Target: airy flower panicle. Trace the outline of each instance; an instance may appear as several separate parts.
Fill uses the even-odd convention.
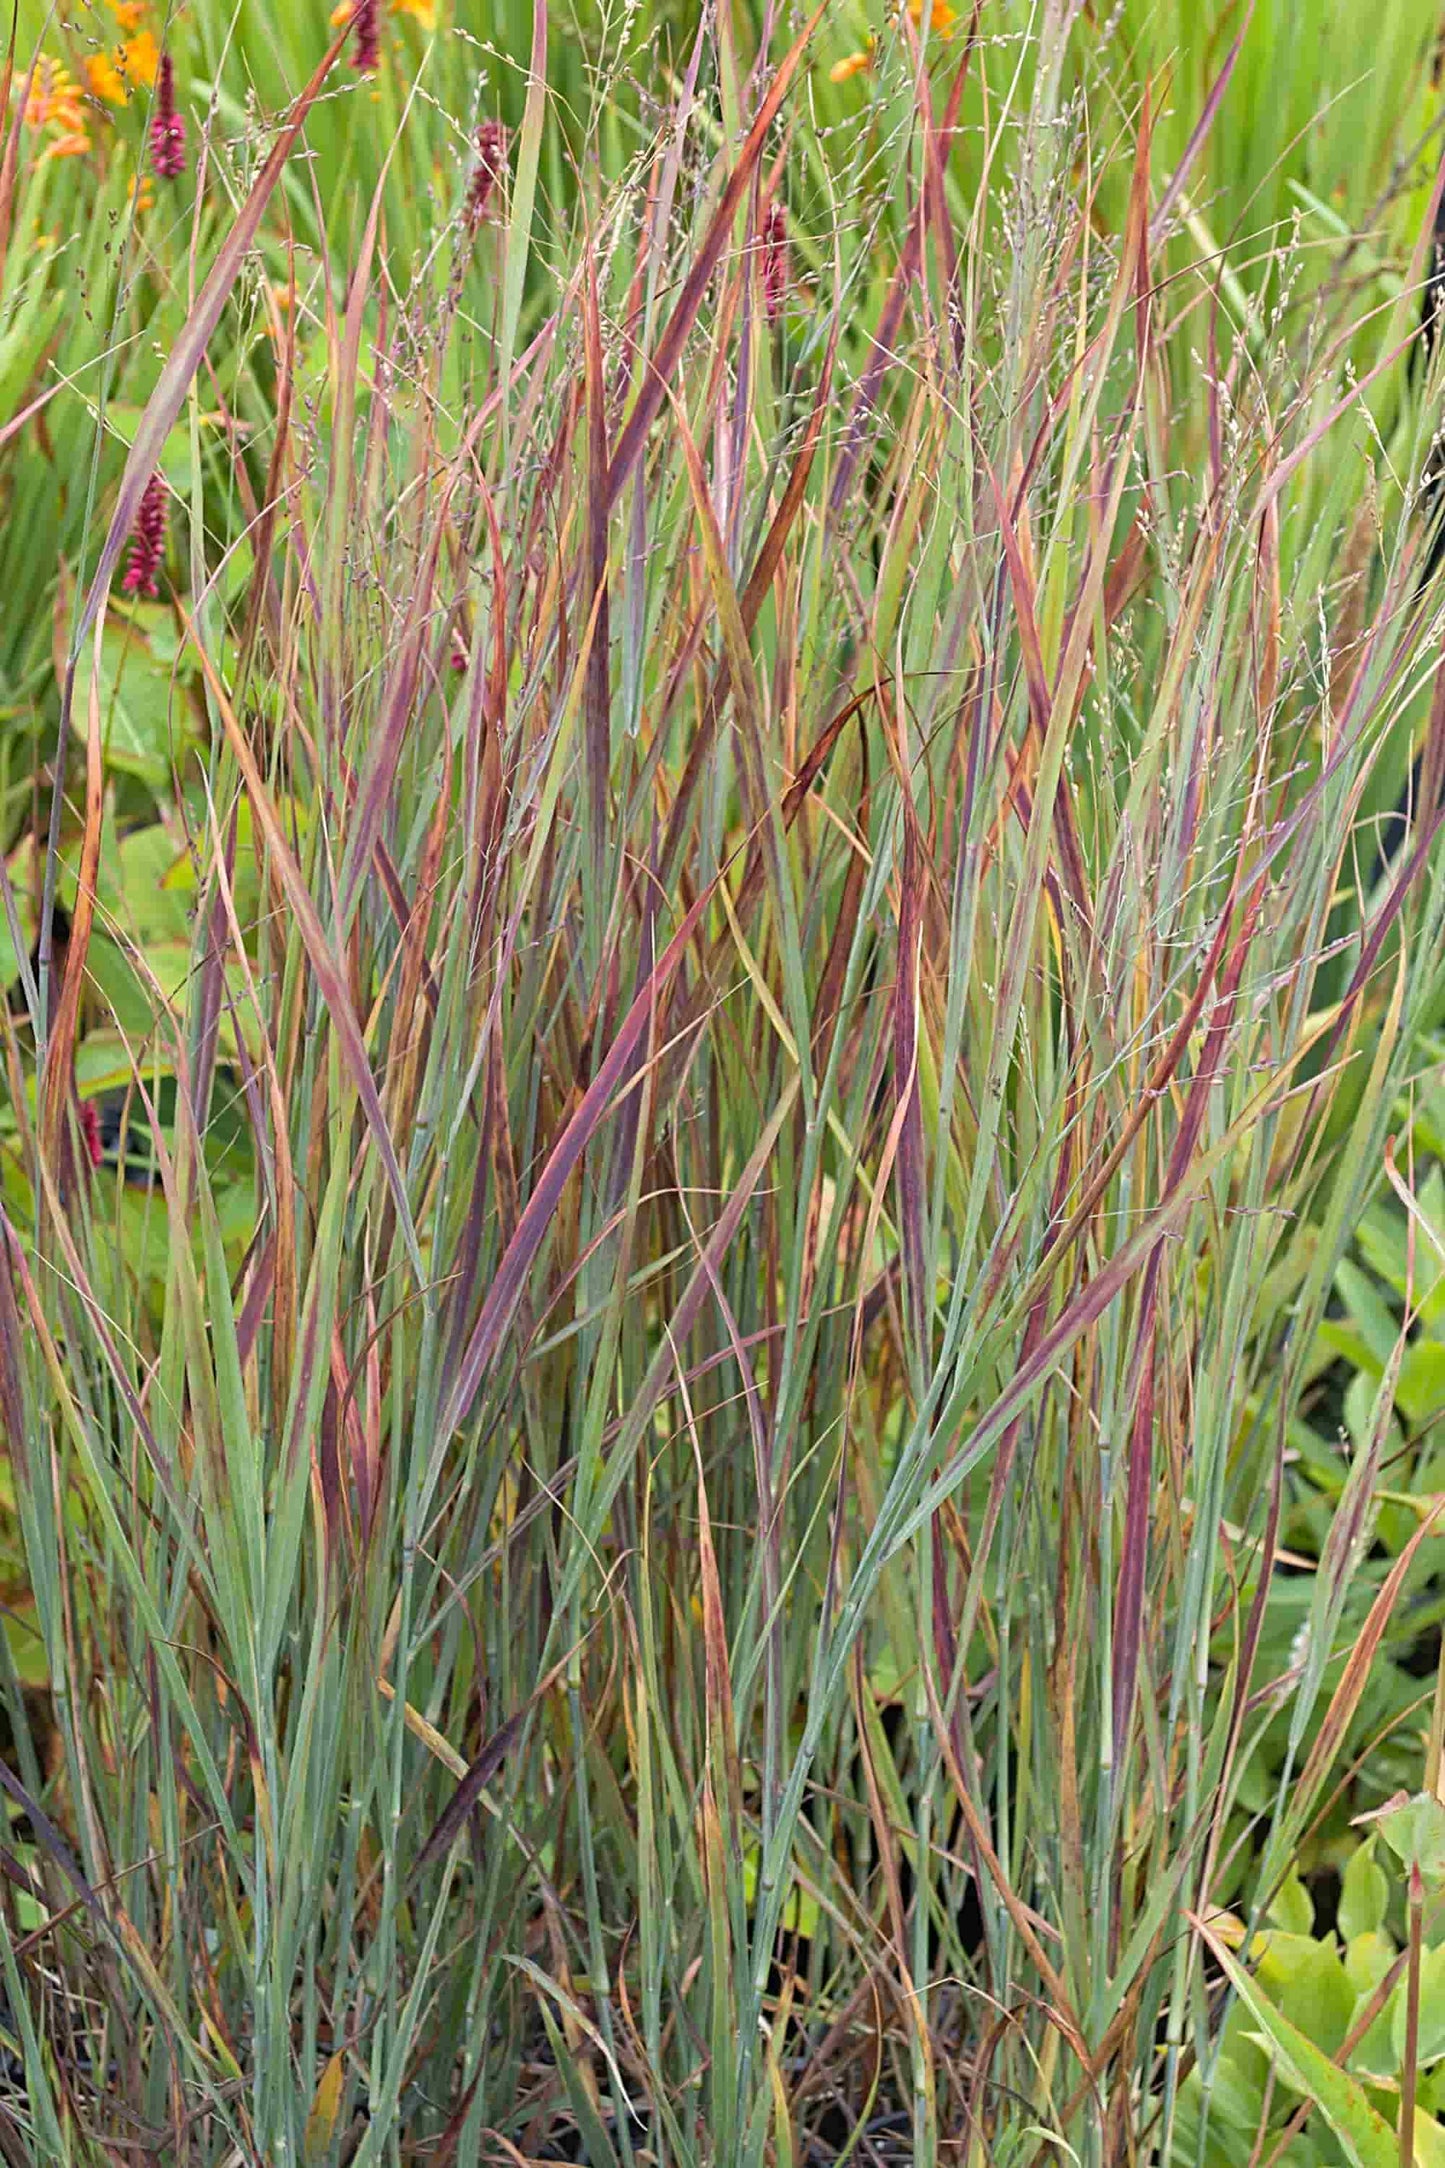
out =
[[[121,584],[123,593],[153,599],[158,593],[158,577],[164,553],[167,506],[165,485],[159,473],[154,473],[146,484],[132,532],[130,553]]]
[[[186,128],[184,119],[176,110],[173,60],[167,52],[160,59],[156,102],[150,128],[151,161],[156,177],[167,180],[177,178],[185,169]]]
[[[468,187],[465,203],[465,217],[468,227],[475,230],[486,217],[499,180],[505,168],[507,156],[507,133],[500,121],[490,119],[480,123],[475,140],[476,162]]]

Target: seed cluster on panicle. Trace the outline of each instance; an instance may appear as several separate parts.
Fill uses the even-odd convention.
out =
[[[166,527],[167,501],[164,482],[158,473],[152,475],[142,496],[131,538],[130,552],[121,583],[122,593],[149,599],[158,595],[158,577],[163,559]]]
[[[167,180],[177,178],[185,169],[186,124],[176,107],[173,60],[168,52],[160,60],[155,111],[150,126],[151,161],[156,177]]]

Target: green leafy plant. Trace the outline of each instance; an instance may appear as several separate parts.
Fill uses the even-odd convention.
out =
[[[1229,2012],[1204,2065],[1194,2068],[1181,2091],[1175,2135],[1176,2158],[1238,2167],[1253,2158],[1349,2160],[1359,2168],[1393,2168],[1404,2159],[1429,2165],[1445,2159],[1445,1820],[1445,1809],[1432,1794],[1409,1801],[1403,1795],[1375,1818],[1378,1831],[1356,1845],[1343,1866],[1335,1926],[1317,1934],[1315,1902],[1296,1874],[1287,1879],[1267,1906],[1271,1926],[1249,1936],[1240,1923],[1216,1918],[1204,1931],[1229,1989]]]

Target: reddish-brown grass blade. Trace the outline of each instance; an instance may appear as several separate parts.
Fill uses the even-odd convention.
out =
[[[424,1843],[412,1867],[410,1879],[413,1883],[430,1862],[445,1852],[476,1807],[483,1789],[511,1752],[532,1711],[561,1677],[571,1660],[570,1654],[553,1667],[536,1687],[523,1705],[488,1738]]]
[[[380,1155],[412,1266],[419,1283],[425,1276],[404,1182],[380,1101],[361,1029],[353,1010],[345,970],[332,951],[317,916],[313,900],[290,848],[253,754],[214,667],[182,605],[182,620],[196,650],[251,799],[254,814],[272,853],[354,1087]]]

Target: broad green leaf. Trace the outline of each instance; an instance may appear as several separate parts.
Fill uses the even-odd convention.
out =
[[[1346,1947],[1344,1962],[1347,1976],[1358,1997],[1363,1997],[1372,1992],[1396,1958],[1396,1947],[1390,1935],[1381,1929],[1373,1929],[1353,1937]]]
[[[1335,1277],[1336,1286],[1345,1304],[1350,1321],[1363,1336],[1375,1364],[1381,1372],[1387,1367],[1393,1354],[1399,1328],[1392,1312],[1379,1291],[1378,1283],[1347,1259],[1338,1266]]]
[[[1256,1981],[1217,1938],[1209,1936],[1212,1951],[1267,2040],[1281,2076],[1300,2094],[1313,2099],[1355,2168],[1398,2168],[1398,2147],[1395,2134],[1370,2103],[1359,2080],[1339,2068],[1275,2006]]]
[[[1314,1923],[1314,1904],[1297,1872],[1293,1870],[1276,1892],[1268,1907],[1268,1918],[1289,1937],[1310,1937]]]
[[[1263,2105],[1263,2091],[1255,2072],[1247,2071],[1236,2056],[1226,2052],[1218,2057],[1207,2090],[1211,2119],[1220,2115],[1242,2131],[1253,2133],[1257,2130]]]
[[[1371,1837],[1356,1848],[1344,1870],[1338,1916],[1340,1929],[1348,1945],[1383,1926],[1389,1896],[1389,1878],[1374,1856],[1374,1843]]]
[[[1445,1404],[1445,1340],[1425,1337],[1410,1348],[1402,1365],[1396,1392],[1396,1401],[1413,1424],[1424,1423]]]
[[[109,769],[132,775],[157,792],[166,789],[193,733],[191,715],[184,697],[173,688],[171,670],[156,660],[140,632],[124,622],[107,623],[103,634],[99,694],[103,754]],[[77,659],[72,728],[83,739],[93,676],[93,650],[87,645]]]
[[[1334,1941],[1323,1942],[1306,1935],[1266,1932],[1257,1939],[1257,1979],[1287,2020],[1329,2057],[1337,2053],[1345,2038],[1357,1999]]]
[[[1430,1795],[1422,1793],[1383,1812],[1378,1819],[1379,1834],[1402,1861],[1417,1864],[1428,1881],[1445,1876],[1445,1805]]]

